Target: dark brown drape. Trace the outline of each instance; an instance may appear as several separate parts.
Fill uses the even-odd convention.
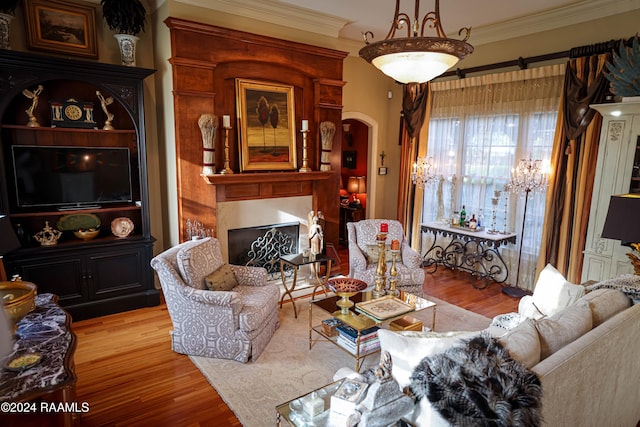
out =
[[[401,119],[401,155],[398,200],[398,220],[402,223],[408,239],[411,242],[411,233],[413,221],[414,189],[411,180],[411,174],[412,166],[417,158],[418,152],[418,135],[423,125],[426,113],[426,109],[428,94],[428,83],[410,83],[403,86],[403,109]]]
[[[603,102],[609,84],[602,72],[610,54],[602,55],[572,59],[567,64],[565,82],[551,162],[553,171],[547,193],[547,203],[544,226],[537,271],[541,271],[548,262],[554,265],[569,281],[576,283],[580,281],[587,229],[596,167],[601,118],[589,105]]]

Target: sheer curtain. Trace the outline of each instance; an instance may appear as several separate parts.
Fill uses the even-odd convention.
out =
[[[509,270],[508,284],[515,285],[519,245],[524,244],[518,282],[520,288],[532,289],[544,218],[545,200],[544,192],[529,194],[524,239],[520,243],[520,235],[523,225],[524,194],[511,194],[504,191],[512,170],[522,158],[542,159],[548,166],[553,144],[564,76],[564,64],[430,84],[432,102],[429,120],[427,156],[432,157],[440,179],[424,189],[422,223],[449,218],[464,206],[468,218],[475,214],[483,227],[492,228],[492,200],[497,191],[501,192],[496,212],[495,228],[517,233],[518,243],[501,248],[501,252]]]

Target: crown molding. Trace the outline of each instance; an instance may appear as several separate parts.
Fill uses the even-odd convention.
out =
[[[346,19],[291,5],[274,1],[267,2],[258,0],[218,0],[214,1],[206,0],[175,0],[176,2],[219,11],[261,21],[331,37],[338,38],[340,30],[350,22]]]
[[[578,3],[518,18],[492,25],[472,29],[471,36],[468,42],[475,46],[523,36],[577,24],[631,11],[638,9],[637,0],[584,0]]]

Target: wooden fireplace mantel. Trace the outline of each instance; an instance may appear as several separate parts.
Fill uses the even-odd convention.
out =
[[[327,180],[333,176],[333,172],[311,171],[313,172],[290,172],[248,173],[202,176],[206,183],[216,186],[216,202],[271,198],[300,196],[313,194],[313,187],[315,182]]]

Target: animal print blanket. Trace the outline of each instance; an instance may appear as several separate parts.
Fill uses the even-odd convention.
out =
[[[484,333],[478,336],[462,341],[461,345],[451,347],[442,353],[424,358],[413,372],[409,389],[415,399],[427,398],[431,404],[447,421],[456,426],[528,426],[537,426],[541,424],[542,387],[536,374],[511,358],[508,353],[498,341]]]

